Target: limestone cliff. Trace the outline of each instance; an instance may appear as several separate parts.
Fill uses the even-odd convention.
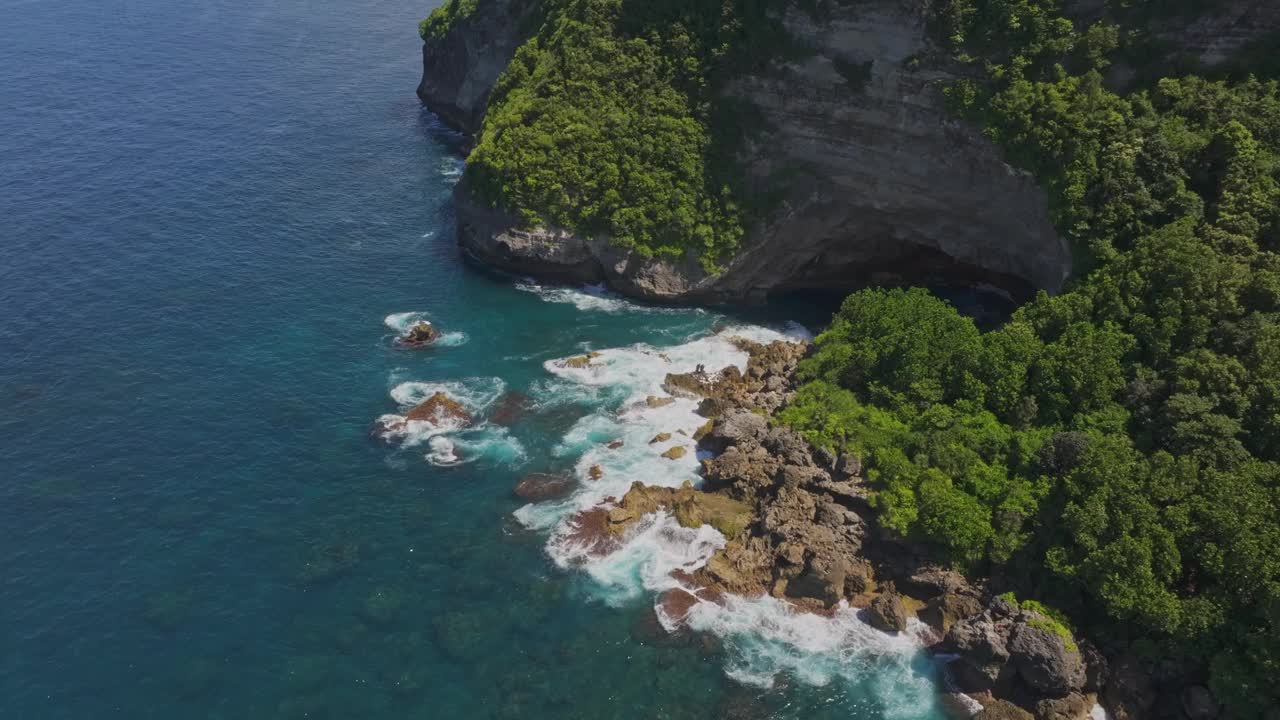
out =
[[[426,39],[423,48],[424,73],[416,93],[427,106],[451,126],[470,133],[477,132],[482,120],[490,91],[523,40],[522,29],[526,28],[536,8],[536,0],[483,0],[476,12],[457,21],[442,37]]]
[[[469,254],[488,264],[523,274],[585,282],[604,282],[624,293],[653,300],[707,302],[761,300],[775,292],[804,289],[848,290],[872,284],[991,285],[1021,297],[1036,289],[1058,292],[1071,271],[1072,253],[1050,224],[1046,196],[1030,175],[1005,163],[1000,150],[975,127],[957,120],[945,109],[942,88],[966,72],[935,45],[926,26],[926,3],[916,0],[863,0],[857,3],[824,2],[818,14],[793,7],[782,19],[790,35],[807,50],[802,59],[775,63],[765,72],[736,80],[725,91],[758,107],[768,130],[741,153],[749,183],[759,191],[781,192],[782,202],[768,217],[749,228],[740,250],[721,272],[708,276],[696,261],[668,262],[644,259],[611,246],[607,237],[583,238],[556,228],[522,229],[515,219],[475,201],[464,182],[457,190],[458,240]],[[418,92],[432,109],[460,129],[475,131],[481,122],[490,87],[530,31],[533,0],[481,0],[476,12],[424,46],[424,78]],[[1245,15],[1232,14],[1234,26],[1257,14],[1253,0],[1236,0]]]

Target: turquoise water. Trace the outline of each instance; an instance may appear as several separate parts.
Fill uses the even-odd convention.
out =
[[[684,361],[736,359],[721,340],[730,324],[820,318],[818,309],[780,308],[747,319],[703,311],[647,309],[581,289],[544,288],[480,272],[462,263],[453,243],[448,198],[465,140],[441,127],[411,94],[419,73],[416,23],[431,7],[402,0],[166,3],[149,0],[8,1],[0,28],[0,238],[0,716],[18,718],[482,718],[933,718],[931,666],[907,640],[871,635],[849,612],[833,621],[789,617],[760,600],[699,617],[700,634],[666,637],[650,609],[666,563],[696,561],[717,539],[683,537],[659,527],[614,561],[573,569],[554,539],[568,506],[522,507],[509,491],[524,471],[583,471],[605,440],[690,422],[683,405],[665,415],[619,414],[666,369],[641,349],[607,351],[601,368],[576,377],[547,362],[587,350],[650,344]],[[390,446],[369,441],[372,421],[435,388],[459,395],[482,418],[507,390],[527,393],[532,409],[508,428],[491,425]],[[676,482],[694,466],[657,466],[641,442],[604,461],[612,482]],[[453,334],[447,347],[406,353],[390,342],[405,313],[422,313]]]

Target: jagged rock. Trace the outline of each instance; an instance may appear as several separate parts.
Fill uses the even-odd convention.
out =
[[[857,455],[850,453],[842,453],[835,462],[832,470],[836,479],[842,481],[860,477],[862,469],[861,459]]]
[[[676,460],[685,456],[688,450],[683,446],[674,446],[660,454],[665,458],[671,460]]]
[[[868,609],[868,621],[874,627],[886,632],[900,632],[905,631],[907,627],[908,615],[901,598],[894,589],[890,588],[875,598]]]
[[[946,591],[929,602],[919,615],[923,621],[943,633],[947,633],[956,622],[967,619],[979,614],[984,610],[981,601],[978,597],[953,591]]]
[[[808,560],[806,566],[800,574],[788,581],[785,592],[788,597],[799,598],[811,598],[820,602],[826,607],[831,607],[843,599],[848,567],[848,563],[842,558],[818,555],[807,552]]]
[[[697,574],[700,579],[710,586],[737,594],[749,595],[763,593],[773,581],[772,577],[774,562],[772,548],[766,539],[754,536],[736,538],[715,554]]]
[[[652,439],[651,439],[649,444],[655,444],[668,441],[672,438],[672,434],[668,432],[660,432]]]
[[[1008,648],[1007,623],[999,623],[988,613],[957,622],[948,630],[943,646],[959,655],[958,659],[947,666],[958,690],[970,693],[988,691],[1012,678],[1014,668],[1008,664],[1010,653]]]
[[[614,450],[622,448],[625,444],[623,439],[620,438],[615,440],[608,443],[606,447],[609,449]]]
[[[693,432],[692,438],[697,442],[702,441],[712,430],[714,426],[714,420],[709,420]]]
[[[1012,703],[994,698],[983,705],[983,709],[973,716],[973,720],[1036,720],[1032,714]]]
[[[424,421],[439,425],[447,423],[454,423],[464,426],[471,424],[472,416],[460,403],[442,392],[437,392],[422,403],[408,411],[404,416],[405,421]]]
[[[667,488],[646,486],[636,481],[617,506],[608,511],[611,532],[615,534],[623,532],[642,517],[663,508],[669,509],[680,526],[694,528],[709,524],[730,539],[737,537],[751,522],[752,514],[750,506],[721,494],[696,491],[687,481],[681,488]]]
[[[570,519],[566,541],[570,544],[581,548],[591,555],[599,556],[607,554],[618,548],[620,544],[617,534],[612,531],[610,520],[610,510],[605,508],[594,508],[579,513]]]
[[[493,425],[510,426],[519,420],[528,412],[531,402],[529,397],[523,393],[516,391],[509,391],[501,396],[494,405],[493,409],[488,418]]]
[[[440,337],[440,333],[430,322],[424,321],[419,321],[410,327],[399,339],[400,344],[404,346],[413,348],[424,347],[433,343]]]
[[[809,445],[800,434],[788,427],[776,427],[769,430],[761,441],[763,446],[787,464],[804,467],[817,467],[809,450]]]
[[[1220,707],[1213,695],[1208,688],[1200,685],[1187,686],[1182,692],[1181,697],[1182,709],[1189,720],[1215,720],[1219,715]]]
[[[588,471],[588,476],[590,480],[595,481],[600,480],[604,475],[603,468],[599,465],[592,465]]]
[[[540,473],[530,473],[522,478],[513,491],[516,497],[529,502],[539,502],[561,498],[571,494],[576,484],[573,478],[567,475]]]
[[[672,404],[675,402],[675,398],[671,397],[660,397],[651,395],[647,397],[645,402],[647,407],[655,409],[667,406]]]
[[[1036,705],[1034,713],[1036,720],[1087,720],[1094,704],[1094,700],[1076,692],[1060,697],[1041,699]]]
[[[558,367],[580,369],[591,367],[591,360],[601,356],[599,352],[590,352],[583,355],[570,357],[556,363]]]
[[[1056,695],[1080,690],[1085,684],[1085,668],[1079,650],[1067,648],[1064,638],[1053,632],[1031,625],[1024,619],[1015,624],[1008,646],[1012,662],[1016,668],[1020,677],[1031,687],[1042,693]]]
[[[437,392],[425,401],[406,412],[403,416],[385,416],[376,421],[369,435],[376,439],[389,442],[407,430],[409,422],[425,422],[437,426],[450,425],[464,428],[474,422],[471,414],[458,402],[442,392]]]

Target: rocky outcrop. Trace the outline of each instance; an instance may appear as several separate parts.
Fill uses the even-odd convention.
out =
[[[418,348],[425,347],[435,342],[440,337],[440,333],[431,322],[419,321],[409,328],[403,335],[398,338],[398,342],[401,346],[409,348]]]
[[[476,200],[465,181],[455,190],[459,239],[467,253],[487,264],[528,275],[573,282],[604,282],[624,294],[656,300],[715,301],[762,300],[771,293],[804,288],[840,289],[885,283],[991,285],[1022,295],[1034,289],[1059,290],[1070,270],[1070,253],[1050,224],[1045,196],[1030,176],[1005,164],[998,148],[973,128],[950,117],[943,103],[942,86],[960,76],[928,38],[925,4],[888,0],[851,3],[821,2],[821,21],[805,9],[791,8],[783,20],[794,39],[811,51],[804,59],[776,65],[761,75],[739,79],[726,92],[759,108],[769,131],[741,154],[753,193],[783,190],[784,202],[768,220],[750,228],[741,250],[720,274],[707,275],[693,258],[673,262],[644,258],[611,246],[607,237],[582,238],[560,228],[527,229],[514,217]],[[474,130],[487,93],[483,86],[509,58],[520,35],[510,17],[525,17],[530,0],[487,0],[443,38],[427,40],[421,96],[453,124]]]
[[[385,415],[376,421],[370,434],[372,438],[386,442],[390,442],[404,437],[411,427],[410,423],[424,423],[437,427],[446,426],[456,428],[466,427],[473,422],[473,416],[460,403],[442,392],[437,392],[429,398],[401,415]]]
[[[536,12],[537,0],[483,0],[476,11],[456,21],[450,31],[441,36],[427,39],[423,46],[423,75],[416,93],[428,107],[448,124],[469,133],[477,133],[482,122],[489,95],[497,80],[531,30],[530,25]]]

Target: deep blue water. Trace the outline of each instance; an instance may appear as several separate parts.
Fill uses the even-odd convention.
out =
[[[579,468],[600,441],[647,426],[618,424],[614,412],[649,381],[622,367],[648,355],[608,356],[618,378],[585,384],[553,374],[543,363],[588,349],[680,345],[722,329],[730,319],[705,311],[653,311],[576,290],[528,287],[469,268],[454,249],[448,199],[464,143],[420,107],[412,92],[420,73],[416,24],[433,2],[314,0],[163,2],[155,0],[0,1],[0,559],[0,716],[18,718],[422,718],[932,717],[928,662],[898,646],[820,646],[830,627],[780,627],[772,638],[720,627],[718,639],[667,639],[654,629],[643,560],[596,574],[559,568],[547,553],[548,530],[522,515],[509,491],[523,471]],[[482,415],[501,391],[526,392],[534,409],[509,429],[488,426],[408,447],[385,447],[367,438],[372,421],[424,387],[411,382],[444,383]],[[388,315],[422,312],[466,342],[412,354],[393,347]],[[450,457],[450,443],[465,462],[446,468],[428,456]]]

